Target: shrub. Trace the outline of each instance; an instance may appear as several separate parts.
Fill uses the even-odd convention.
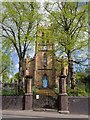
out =
[[[2,91],[0,91],[0,95],[8,96],[17,95],[17,91],[14,89],[2,89]]]
[[[68,95],[71,96],[88,96],[88,92],[85,91],[85,87],[81,86],[83,87],[79,86],[76,86],[78,87],[75,87],[75,89],[70,89],[72,88],[68,87]]]
[[[59,87],[55,87],[54,90],[54,91],[58,96],[59,94]]]
[[[38,90],[37,86],[33,86],[32,88],[33,94],[36,94]]]

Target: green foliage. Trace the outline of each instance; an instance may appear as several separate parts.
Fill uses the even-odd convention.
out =
[[[87,76],[87,81],[88,81],[86,85],[86,92],[87,90],[89,97],[90,95],[90,75]]]
[[[19,73],[16,73],[14,76],[14,81],[18,81],[19,79]]]
[[[68,87],[68,95],[71,96],[88,96],[88,92],[85,91],[85,86],[83,84],[82,86],[78,86],[74,88],[76,89],[70,89],[72,88]]]
[[[2,21],[0,21],[2,27],[2,31],[1,35],[3,42],[3,46],[6,46],[8,49],[8,45],[11,49],[12,47],[12,51],[16,51],[19,59],[19,82],[21,82],[24,76],[23,74],[24,68],[23,63],[26,53],[26,52],[29,48],[30,50],[33,42],[34,42],[35,38],[37,22],[40,21],[41,17],[41,16],[38,11],[39,9],[39,3],[35,2],[2,2],[3,11],[2,12]],[[23,89],[22,84],[18,84],[21,85],[18,88],[18,89]],[[24,90],[20,90],[22,91]]]
[[[38,39],[36,40],[40,43],[41,42],[42,44],[42,40],[44,42],[53,42],[51,41],[55,38],[52,37],[54,37],[52,32],[51,27],[47,26],[49,27],[42,26],[38,26],[37,29],[38,35]],[[42,35],[42,33],[43,33],[43,34]],[[52,39],[51,40],[51,38],[52,38]]]
[[[2,68],[0,72],[1,73],[3,73],[5,70],[9,72],[10,68],[12,64],[12,62],[10,56],[10,51],[5,48],[3,48],[5,49],[1,48],[0,53],[1,57],[0,58],[1,63],[0,66]]]
[[[59,87],[55,87],[54,90],[54,91],[58,96],[59,94]]]
[[[0,68],[1,66],[0,73],[2,76],[2,81],[3,83],[8,82],[9,82],[9,76],[12,72],[12,70],[13,66],[12,68],[13,63],[10,56],[10,52],[8,48],[8,51],[6,48],[2,48],[1,51],[2,55],[1,60],[1,64]]]
[[[37,21],[40,20],[40,14],[38,12],[39,6],[40,5],[35,2],[20,2],[22,3],[18,2],[6,2],[2,3],[4,11],[3,10],[2,17],[2,23],[1,23],[2,25],[3,33],[2,35],[4,43],[7,46],[9,43],[9,47],[11,45],[13,49],[14,47],[17,52],[19,58],[21,56],[24,57],[25,55],[25,53],[31,42],[34,41],[35,32],[36,24]]]
[[[49,13],[49,17],[51,25],[51,29],[54,37],[53,41],[55,45],[56,42],[56,48],[55,46],[56,51],[62,51],[62,53],[66,54],[68,56],[69,52],[70,54],[74,54],[72,53],[77,50],[81,50],[86,48],[88,44],[88,36],[87,32],[88,26],[88,13],[87,15],[88,10],[88,6],[87,4],[83,4],[80,6],[78,2],[62,2],[56,1],[58,2],[51,3],[47,2],[44,7],[45,7],[45,10]],[[58,54],[59,56],[62,54]],[[79,53],[78,57],[80,55]]]
[[[1,90],[0,91],[0,95],[9,96],[17,95],[17,90],[15,89],[3,89]]]
[[[90,85],[88,81],[88,75],[84,72],[80,71],[82,72],[76,72],[75,75],[75,82],[76,84],[74,89],[71,89],[69,86],[68,89],[68,95],[71,96],[90,96]],[[89,80],[90,80],[90,79],[89,78]]]
[[[32,88],[33,94],[36,94],[38,90],[37,86],[33,86]]]
[[[87,83],[88,82],[87,79],[87,74],[84,72],[76,72],[75,76],[76,82],[83,83]]]

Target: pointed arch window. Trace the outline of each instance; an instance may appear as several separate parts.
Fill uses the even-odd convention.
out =
[[[44,54],[44,67],[48,66],[47,65],[47,56],[45,52]]]
[[[47,88],[48,86],[48,78],[46,74],[43,76],[43,88]]]

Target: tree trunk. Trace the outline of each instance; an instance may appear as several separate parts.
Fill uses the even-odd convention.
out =
[[[74,89],[75,85],[74,80],[74,75],[73,64],[73,60],[71,58],[71,68],[70,66],[71,70],[71,74],[70,78],[71,82],[71,89]]]
[[[69,49],[67,54],[68,58],[68,71],[67,80],[67,84],[70,85],[71,89],[74,89],[74,79],[73,66],[73,61],[71,57],[71,53]]]
[[[23,67],[24,63],[24,58],[20,57],[19,60],[19,75],[18,88],[18,94],[21,95],[24,93],[23,81],[24,75],[24,65]]]
[[[68,70],[67,81],[67,85],[70,85],[70,65],[71,67],[70,63],[71,57],[71,52],[68,50],[67,54],[68,58]]]

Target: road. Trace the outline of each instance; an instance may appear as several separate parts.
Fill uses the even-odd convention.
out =
[[[16,117],[12,118],[2,118],[2,120],[90,120],[87,118],[52,118],[48,117],[50,118],[46,117],[31,117],[27,118],[25,117],[21,118],[19,117]]]
[[[84,118],[36,118],[30,117],[32,118],[2,118],[2,120],[88,120],[90,119]]]
[[[14,111],[16,110],[12,111],[13,110],[9,111],[11,110],[7,111],[9,110],[3,110],[2,113],[2,120],[89,120],[88,117],[88,115],[84,115],[74,114],[61,114],[57,112],[45,112],[31,111],[27,110],[23,111]]]

